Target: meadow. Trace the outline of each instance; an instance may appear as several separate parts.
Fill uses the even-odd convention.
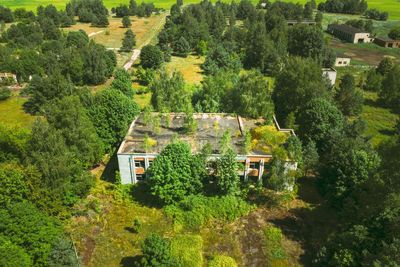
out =
[[[389,19],[396,20],[394,19],[400,20],[400,2],[396,0],[368,0],[368,8],[375,8],[381,11],[385,11],[389,13]],[[24,7],[29,10],[36,10],[36,7],[42,4],[43,5],[43,1],[37,0],[3,0],[1,4],[9,7],[13,9],[17,8]],[[146,0],[143,2],[153,2],[156,6],[160,8],[169,9],[177,1],[173,0]],[[102,0],[107,8],[111,8],[119,5],[120,4],[128,4],[130,0]],[[66,0],[49,0],[44,4],[52,4],[59,8],[63,9],[68,1]],[[184,4],[196,3],[200,2],[200,0],[184,0]],[[299,2],[299,3],[303,4],[309,1],[307,0],[289,0],[295,3]],[[221,0],[225,2],[231,3],[231,0]],[[251,0],[253,3],[257,3],[259,0]],[[322,2],[322,0],[317,0],[316,3]],[[139,3],[142,1],[136,1]]]
[[[22,106],[26,99],[18,97],[11,97],[6,100],[0,101],[0,122],[6,124],[10,126],[15,126],[19,127],[30,128],[33,122],[35,117],[23,111]]]

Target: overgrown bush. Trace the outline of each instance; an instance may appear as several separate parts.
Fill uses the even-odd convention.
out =
[[[264,251],[268,260],[269,264],[270,263],[278,261],[285,260],[286,256],[285,252],[282,248],[282,233],[280,229],[275,227],[270,226],[272,227],[267,227],[264,229],[265,239],[265,244]]]
[[[166,215],[174,220],[176,230],[185,229],[196,229],[213,219],[219,219],[226,220],[230,222],[240,217],[248,214],[252,210],[252,206],[240,198],[233,196],[211,197],[207,197],[199,195],[192,195],[186,197],[181,201],[171,205],[166,206],[165,211]]]
[[[5,100],[11,96],[11,90],[9,88],[5,87],[1,88],[0,89],[0,100]]]
[[[197,267],[202,267],[203,259],[202,255],[201,250],[203,246],[203,241],[200,235],[180,235],[174,237],[171,242],[171,252],[172,256],[181,260],[184,266]]]
[[[211,267],[236,267],[238,266],[235,260],[232,258],[228,256],[221,255],[217,255],[209,262],[208,266]]]

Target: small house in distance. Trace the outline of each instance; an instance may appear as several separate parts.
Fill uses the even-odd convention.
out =
[[[331,85],[335,85],[337,75],[337,71],[333,68],[323,68],[322,71],[323,75],[327,77],[330,80],[331,84]]]
[[[220,143],[221,137],[229,128],[231,141],[230,146],[237,154],[237,162],[243,166],[238,172],[240,179],[246,181],[250,179],[256,180],[261,178],[264,172],[264,163],[268,162],[272,157],[272,148],[277,145],[282,145],[289,136],[294,134],[293,129],[280,129],[274,117],[274,124],[270,125],[264,125],[264,120],[260,119],[256,120],[243,118],[232,114],[220,113],[196,113],[193,116],[197,124],[197,131],[193,134],[186,134],[184,130],[184,125],[185,113],[164,113],[166,114],[152,113],[151,116],[160,122],[160,126],[156,131],[154,128],[154,123],[147,123],[142,112],[132,123],[117,153],[120,174],[122,184],[133,184],[147,179],[147,170],[157,155],[161,153],[164,148],[175,139],[186,142],[191,148],[193,154],[201,153],[201,150],[205,144],[209,143],[212,148],[212,154],[209,158],[214,159],[221,156]],[[245,149],[246,130],[249,130],[251,134],[251,149]],[[290,170],[297,170],[297,163],[286,162],[284,167]],[[143,145],[147,135],[148,142],[152,143],[151,147]],[[267,145],[265,136],[269,136],[271,141]]]
[[[350,64],[351,58],[343,53],[337,52],[336,55],[335,66],[338,67],[349,66]]]
[[[388,48],[399,48],[400,46],[400,40],[394,40],[390,38],[382,37],[378,37],[374,39],[374,43],[380,46]]]
[[[328,27],[327,32],[341,39],[342,40],[352,43],[368,43],[373,41],[373,38],[370,37],[370,33],[367,32],[353,27],[345,24],[329,24]]]
[[[301,24],[312,25],[316,25],[316,22],[312,20],[305,20],[301,21],[293,20],[287,20],[286,22],[288,26],[293,26],[300,23]]]

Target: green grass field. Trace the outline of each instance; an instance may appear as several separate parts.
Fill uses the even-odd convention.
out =
[[[21,127],[30,128],[34,120],[34,117],[26,113],[22,110],[22,106],[26,99],[22,98],[12,97],[8,99],[0,102],[0,122],[12,126],[16,126]]]
[[[67,0],[49,0],[45,2],[37,0],[4,0],[0,2],[2,5],[10,7],[14,9],[16,8],[23,7],[30,10],[35,10],[37,6],[45,4],[52,4],[59,8],[64,8]],[[375,8],[381,11],[385,11],[389,13],[389,19],[396,19],[400,20],[400,2],[396,0],[368,0],[368,8]],[[172,4],[177,2],[174,0],[144,0],[144,2],[152,2],[158,7],[166,9],[170,8]],[[106,7],[110,8],[117,6],[122,3],[123,4],[128,4],[129,0],[103,0]],[[184,0],[184,4],[195,3],[201,2],[200,0]],[[309,1],[307,0],[290,0],[295,3],[299,2],[303,4]],[[230,3],[232,0],[223,0],[221,1]],[[250,0],[254,3],[258,3],[258,0]],[[322,0],[317,0],[316,3],[322,2]]]

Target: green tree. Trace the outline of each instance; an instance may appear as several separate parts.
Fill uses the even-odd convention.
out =
[[[343,78],[341,79],[339,89],[336,93],[335,97],[336,103],[337,101],[338,106],[344,115],[349,116],[359,115],[362,111],[363,103],[363,98],[362,93],[356,90],[354,77],[350,74],[345,74]]]
[[[226,130],[225,130],[220,140],[219,145],[220,154],[225,154],[227,150],[229,150],[231,147],[231,129],[229,128]]]
[[[382,59],[377,68],[376,71],[382,75],[385,75],[390,72],[394,65],[394,63],[392,59],[388,57],[384,57],[386,58]]]
[[[104,147],[102,141],[98,136],[95,129],[82,104],[77,96],[68,96],[50,105],[45,107],[45,116],[50,125],[59,131],[62,135],[68,148],[75,156],[78,161],[85,166],[90,167],[102,160],[104,153]]]
[[[274,106],[272,100],[272,91],[268,88],[270,88],[269,83],[265,80],[263,75],[257,71],[253,70],[245,74],[241,75],[237,84],[234,88],[233,94],[232,105],[232,111],[237,113],[243,116],[252,118],[256,119],[262,117],[267,121],[271,121],[274,110]]]
[[[133,48],[136,44],[136,36],[131,29],[128,29],[125,33],[125,38],[124,36],[122,43],[122,47],[119,49],[124,52],[128,52],[132,51]]]
[[[7,165],[0,165],[0,205],[4,206],[13,202],[18,202],[22,201],[27,198],[28,190],[25,180],[24,173],[19,167],[14,164],[9,164]]]
[[[399,40],[400,38],[400,27],[394,27],[396,28],[392,28],[389,33],[388,35],[389,37],[390,38],[394,40]]]
[[[139,112],[139,106],[120,91],[111,88],[107,88],[97,93],[94,98],[94,103],[88,109],[89,115],[98,135],[102,140],[105,146],[106,152],[112,152],[125,135],[132,121]]]
[[[226,152],[217,160],[216,165],[215,174],[216,182],[216,186],[219,193],[223,195],[233,195],[237,194],[239,189],[238,184],[239,183],[238,168],[236,154],[231,148],[228,148]]]
[[[207,54],[207,43],[203,40],[201,40],[197,45],[195,48],[195,50],[198,56],[203,56]]]
[[[142,48],[140,56],[140,60],[141,64],[145,69],[150,68],[158,69],[160,67],[164,60],[164,58],[163,54],[158,46],[147,45]]]
[[[182,36],[174,45],[174,52],[179,56],[184,57],[186,58],[189,54],[191,52],[191,48],[190,45],[184,37]]]
[[[47,263],[49,267],[56,267],[63,266],[78,267],[82,266],[80,259],[76,257],[72,244],[65,239],[61,237],[60,237],[55,240],[55,241],[49,254],[48,261]]]
[[[2,229],[2,236],[7,237],[14,245],[22,247],[32,260],[35,266],[43,266],[47,264],[47,259],[51,249],[51,247],[57,237],[61,235],[62,230],[59,224],[53,219],[42,215],[38,209],[32,204],[28,202],[21,202],[7,205],[7,206],[0,209],[0,229]],[[30,262],[29,261],[27,256],[20,252],[22,257],[22,263]]]
[[[160,154],[153,162],[148,169],[149,179],[152,194],[158,197],[163,202],[168,204],[183,199],[184,196],[199,193],[202,188],[202,182],[206,173],[204,159],[203,161],[203,165],[197,163],[196,156],[192,156],[190,147],[185,142],[178,142],[167,145]]]
[[[372,68],[367,72],[367,76],[366,81],[363,87],[364,89],[370,91],[379,92],[382,85],[382,81],[383,77],[381,74],[376,71],[376,69]]]
[[[316,170],[318,166],[319,158],[318,152],[314,140],[313,142],[312,140],[308,142],[304,148],[303,153],[303,161],[304,165],[303,166],[303,171],[304,169],[306,176],[310,170]]]
[[[324,41],[323,34],[321,29],[316,27],[310,27],[307,25],[299,23],[294,26],[290,28],[289,32],[288,45],[288,51],[293,55],[299,56],[307,58],[312,58],[321,61],[322,59],[322,53],[324,45]]]
[[[382,82],[382,86],[381,89],[378,94],[380,99],[384,104],[393,109],[397,112],[400,113],[400,107],[399,109],[400,99],[400,64],[396,64],[384,77]]]
[[[132,79],[129,73],[124,69],[120,69],[115,72],[115,77],[110,86],[115,89],[119,90],[124,93],[127,97],[132,98],[133,98],[134,94],[134,90],[132,84]]]
[[[108,26],[109,25],[109,21],[108,20],[107,15],[100,14],[102,15],[98,15],[92,19],[92,26],[104,28]]]
[[[185,84],[183,76],[180,72],[173,72],[171,76],[165,69],[164,69],[159,72],[159,77],[154,78],[149,87],[152,93],[151,98],[151,103],[155,110],[161,112],[185,112],[190,106],[190,94],[185,88]]]
[[[7,87],[4,87],[0,88],[0,101],[3,100],[4,100],[8,99],[11,95],[11,89],[10,89]]]
[[[17,245],[9,239],[3,236],[0,236],[0,265],[6,267],[18,266],[25,267],[29,267],[33,265],[31,257],[28,254],[23,247]]]
[[[299,111],[303,108],[306,103],[316,97],[329,99],[331,98],[330,87],[327,81],[323,79],[321,67],[312,60],[295,57],[289,59],[284,69],[277,75],[275,83],[275,89],[272,95],[275,107],[276,114],[279,121],[283,122],[292,111],[294,115],[297,119]]]
[[[343,116],[341,112],[333,105],[326,100],[319,98],[315,98],[307,103],[303,110],[299,113],[298,122],[299,126],[298,133],[302,140],[306,142],[310,140],[314,141],[318,147],[322,144],[323,140],[328,134],[331,130],[336,129],[341,129],[343,126]]]
[[[122,19],[122,23],[124,28],[129,28],[132,24],[130,19],[129,16],[124,16]]]
[[[170,245],[167,239],[163,239],[159,234],[155,233],[151,233],[145,239],[141,246],[144,259],[142,263],[143,266],[179,266],[178,261],[174,259],[171,255],[170,249]]]

